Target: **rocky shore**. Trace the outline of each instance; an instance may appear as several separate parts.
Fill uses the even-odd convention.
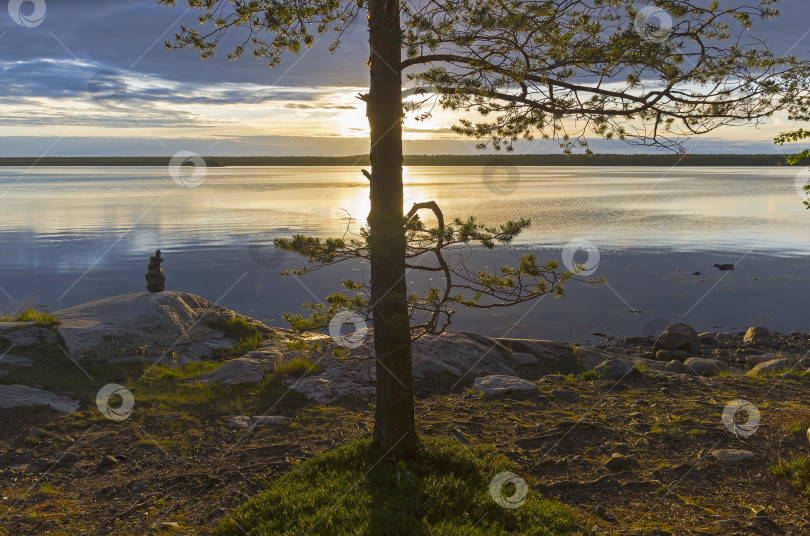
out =
[[[234,385],[259,382],[277,367],[302,359],[314,364],[323,372],[286,380],[288,386],[316,403],[330,403],[349,396],[374,397],[376,375],[373,348],[373,330],[368,329],[360,342],[349,348],[328,334],[308,335],[301,350],[300,336],[282,328],[272,328],[196,296],[178,291],[121,295],[55,312],[60,322],[55,331],[28,323],[0,323],[0,337],[13,346],[0,360],[0,377],[37,363],[37,353],[60,351],[79,368],[89,364],[160,363],[173,367],[215,358],[219,364],[216,369],[200,374],[196,381]],[[424,336],[413,343],[415,390],[421,395],[449,392],[453,389],[472,387],[486,393],[522,390],[521,383],[509,378],[534,381],[548,375],[594,372],[596,377],[618,380],[639,372],[647,376],[767,376],[794,377],[810,369],[810,334],[802,332],[777,333],[759,325],[741,333],[698,333],[687,324],[677,323],[666,327],[658,336],[630,336],[623,339],[598,333],[605,341],[593,346],[576,346],[548,340],[493,338],[474,333],[454,332]],[[0,385],[0,408],[42,403],[60,411],[78,407],[78,401],[61,398],[59,394],[21,385]],[[240,355],[223,358],[223,352],[238,343],[220,326],[231,318],[244,318],[264,335],[259,347]]]
[[[299,462],[370,433],[373,427],[376,374],[370,329],[356,346],[326,334],[301,339],[286,329],[272,328],[191,294],[177,292],[125,294],[55,312],[60,324],[52,328],[29,322],[0,323],[0,417],[10,424],[0,430],[0,524],[13,534],[213,534],[218,520],[262,488],[262,483],[292,469]],[[413,345],[416,419],[420,434],[453,436],[461,445],[494,447],[519,465],[518,474],[537,481],[531,491],[575,505],[584,524],[583,535],[775,535],[810,533],[810,518],[802,494],[772,472],[776,465],[808,451],[810,376],[810,338],[805,332],[777,333],[757,325],[735,333],[697,333],[686,324],[674,324],[653,335],[619,338],[593,333],[604,341],[589,347],[544,340],[494,338],[475,333],[453,332],[419,338]],[[240,352],[240,336],[228,327],[233,319],[262,335],[255,347]],[[761,412],[762,423],[728,421],[726,413],[735,404]]]

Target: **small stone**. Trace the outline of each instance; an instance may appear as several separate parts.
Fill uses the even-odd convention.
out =
[[[580,397],[579,393],[570,390],[560,389],[553,389],[550,394],[557,398],[568,400],[575,399]]]
[[[749,451],[738,449],[719,449],[710,451],[712,456],[719,461],[724,462],[732,462],[741,461],[753,458],[753,453]]]
[[[675,360],[682,361],[686,359],[690,356],[689,352],[682,350],[669,350],[664,349],[658,350],[655,354],[655,358],[660,361],[666,361]]]
[[[30,450],[28,451],[21,452],[12,458],[10,465],[14,466],[15,465],[22,465],[26,464],[30,462],[34,455],[34,451]]]
[[[110,455],[106,455],[104,456],[103,456],[100,462],[100,466],[103,467],[107,467],[116,465],[120,462],[114,457]]]
[[[289,417],[279,416],[246,416],[235,416],[228,418],[227,423],[230,428],[245,429],[276,424],[289,420]]]
[[[73,453],[69,452],[65,452],[58,455],[57,454],[56,461],[62,464],[75,463],[79,459],[77,455]]]
[[[718,339],[716,334],[711,332],[705,332],[698,335],[699,339],[702,344],[708,344],[713,345],[718,343]]]
[[[540,389],[533,383],[514,376],[502,375],[490,375],[474,379],[473,389],[487,396],[496,396],[516,393],[535,392]]]
[[[734,264],[722,263],[724,264],[712,264],[714,265],[712,266],[717,268],[721,271],[733,271],[735,268]]]
[[[611,472],[619,472],[632,470],[638,468],[640,464],[635,458],[628,456],[624,456],[618,453],[614,453],[610,459],[605,463],[605,467]]]

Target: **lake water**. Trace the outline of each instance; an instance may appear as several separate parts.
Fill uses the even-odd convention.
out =
[[[149,255],[159,247],[164,253],[168,288],[192,292],[281,326],[280,311],[297,311],[300,303],[335,291],[335,281],[346,271],[327,270],[300,280],[279,278],[278,270],[300,264],[296,259],[280,258],[280,266],[250,252],[273,237],[300,232],[320,236],[342,235],[346,229],[355,231],[368,212],[368,183],[356,167],[243,167],[211,168],[189,188],[173,180],[168,169],[147,167],[0,168],[0,235],[3,246],[0,262],[0,307],[7,309],[26,303],[45,304],[53,310],[114,294],[144,290],[144,274]],[[741,257],[759,262],[789,263],[801,273],[810,254],[810,211],[805,211],[796,187],[808,175],[798,168],[592,167],[408,167],[405,173],[405,208],[418,201],[437,200],[447,219],[475,215],[482,223],[495,224],[522,217],[531,218],[533,225],[515,244],[518,251],[540,251],[540,257],[559,258],[563,246],[573,240],[585,240],[597,247],[605,264],[620,272],[642,255],[653,271],[672,267],[672,259],[696,259],[692,264],[733,261]],[[480,329],[492,323],[491,312],[468,315],[456,329]],[[481,266],[496,262],[512,249],[481,255]],[[365,267],[357,265],[349,269],[359,275]],[[504,322],[517,321],[505,312]]]

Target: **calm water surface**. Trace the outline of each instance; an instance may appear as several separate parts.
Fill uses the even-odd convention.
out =
[[[368,212],[368,183],[357,167],[244,167],[210,168],[198,187],[188,188],[174,182],[166,168],[148,167],[0,168],[0,235],[4,249],[0,261],[0,306],[35,301],[56,309],[111,294],[143,290],[143,275],[151,250],[163,249],[169,288],[194,292],[271,321],[315,294],[334,290],[335,272],[303,282],[278,277],[278,268],[258,265],[249,254],[250,244],[298,232],[331,237],[357,228]],[[743,254],[803,258],[810,255],[810,212],[804,210],[796,186],[799,168],[524,167],[494,170],[477,167],[408,167],[405,173],[405,208],[418,201],[437,200],[447,219],[472,215],[490,225],[526,216],[533,224],[516,246],[558,255],[565,243],[578,238],[592,242],[605,257],[648,251],[693,254],[705,252],[728,259]],[[292,266],[297,260],[286,258],[279,268]]]

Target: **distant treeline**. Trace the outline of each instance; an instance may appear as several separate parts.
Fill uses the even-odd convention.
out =
[[[518,155],[512,154],[482,155],[406,155],[403,163],[408,166],[473,166],[496,165],[529,166],[746,166],[780,166],[786,164],[786,156],[777,154],[702,154],[686,155],[664,154],[598,154],[591,156],[582,155],[536,154]],[[369,155],[337,157],[295,156],[273,157],[269,156],[241,157],[203,157],[209,167],[242,166],[369,166]],[[168,166],[172,157],[162,157],[10,157],[0,158],[0,166]],[[809,159],[802,164],[810,164]]]

